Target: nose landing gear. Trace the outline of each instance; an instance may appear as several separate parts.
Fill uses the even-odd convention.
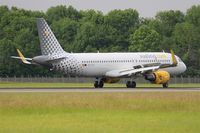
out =
[[[102,79],[98,80],[98,77],[94,84],[94,87],[97,88],[103,88],[104,85],[104,81]]]

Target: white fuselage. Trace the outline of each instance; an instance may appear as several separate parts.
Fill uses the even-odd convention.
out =
[[[130,69],[136,66],[144,66],[150,64],[158,63],[163,64],[172,64],[172,61],[171,54],[162,52],[140,52],[136,53],[70,53],[66,53],[66,58],[53,64],[53,68],[56,70],[62,71],[66,74],[77,76],[99,77],[101,77],[105,76],[106,72],[108,72],[114,70]],[[175,56],[178,62],[177,66],[161,69],[168,72],[172,75],[176,74],[180,74],[186,70],[186,67],[179,57]]]

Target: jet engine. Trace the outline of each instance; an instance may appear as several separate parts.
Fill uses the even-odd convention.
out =
[[[146,80],[148,80],[153,83],[158,84],[166,84],[170,79],[170,74],[166,71],[157,71],[155,72],[150,74],[146,74],[145,77]]]

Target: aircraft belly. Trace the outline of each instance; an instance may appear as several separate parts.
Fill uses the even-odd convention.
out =
[[[83,76],[94,76],[92,77],[97,76],[105,76],[105,74],[109,71],[120,69],[132,67],[130,66],[123,66],[123,64],[118,65],[114,64],[116,65],[110,64],[99,64],[101,65],[95,64],[91,64],[87,66],[82,69],[82,72]]]
[[[95,67],[96,66],[91,67],[93,66],[89,66],[83,69],[83,76],[101,76],[105,75],[106,72],[110,70],[109,69],[105,67],[101,66],[103,67],[99,66]]]

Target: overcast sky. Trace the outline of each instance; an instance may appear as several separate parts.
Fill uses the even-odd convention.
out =
[[[78,10],[94,9],[97,10],[101,11],[105,14],[114,9],[125,9],[130,8],[135,9],[139,12],[141,17],[154,17],[155,15],[158,11],[169,10],[180,10],[184,12],[193,5],[200,5],[200,0],[0,0],[0,5],[8,5],[9,7],[14,6],[25,9],[32,10],[46,11],[49,7],[53,6],[62,5],[67,5],[67,6],[71,5]]]

